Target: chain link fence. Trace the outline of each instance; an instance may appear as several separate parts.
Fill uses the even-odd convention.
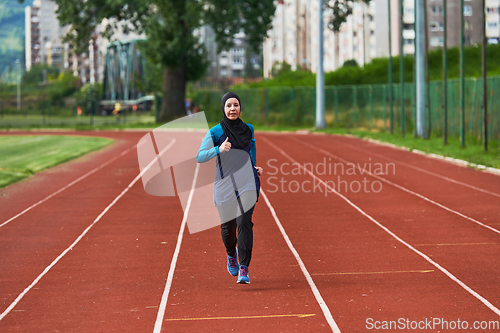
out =
[[[325,119],[328,127],[345,128],[355,128],[384,131],[390,130],[392,120],[394,133],[401,133],[403,127],[406,134],[413,134],[416,129],[416,121],[415,92],[413,83],[404,83],[404,99],[401,98],[401,85],[393,84],[393,106],[391,115],[389,84],[346,86],[325,86]],[[316,91],[315,87],[275,87],[271,88],[237,89],[232,90],[239,95],[242,101],[242,118],[247,122],[254,124],[288,126],[306,126],[311,127],[315,125]],[[479,137],[483,134],[482,85],[482,78],[470,78],[465,80],[465,134]],[[430,82],[428,89],[429,96],[425,114],[427,131],[435,135],[443,135],[444,120],[442,81]],[[488,139],[500,139],[500,77],[488,77],[487,109],[488,113]],[[448,135],[459,137],[461,128],[460,79],[448,80]],[[221,121],[220,101],[224,92],[200,91],[194,94],[194,100],[206,114],[209,121],[213,123]],[[405,104],[405,113],[403,118],[401,104],[402,99]]]
[[[135,123],[155,123],[155,110],[147,110],[143,107],[138,107],[137,110],[133,110],[128,106],[123,106],[119,113],[113,114],[101,112],[98,101],[87,102],[81,105],[72,98],[58,98],[57,91],[49,87],[39,87],[27,86],[21,87],[18,106],[17,88],[16,85],[4,85],[0,87],[0,129],[19,128],[56,127],[98,126],[115,125]]]

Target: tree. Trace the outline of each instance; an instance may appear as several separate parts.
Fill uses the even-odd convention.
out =
[[[344,62],[342,67],[359,67],[359,65],[355,59],[351,59],[349,60],[348,60]]]
[[[46,79],[48,80],[56,78],[59,74],[59,68],[55,67],[45,64],[34,64],[30,69],[30,70],[25,73],[23,79],[23,83],[34,84],[38,84],[44,81],[44,71],[46,71]]]
[[[346,22],[348,16],[352,14],[352,6],[354,2],[358,2],[362,3],[369,4],[371,0],[324,0],[325,6],[333,11],[333,15],[329,23],[329,28],[335,32],[339,32],[342,24]]]
[[[197,32],[204,25],[210,25],[214,30],[220,51],[231,47],[234,35],[241,31],[245,32],[249,43],[256,52],[271,26],[271,21],[275,11],[274,0],[92,0],[54,0],[58,6],[57,12],[61,25],[71,25],[71,29],[64,40],[72,42],[77,51],[85,51],[97,25],[105,18],[114,23],[108,26],[102,37],[110,38],[114,30],[120,25],[126,29],[147,36],[146,40],[140,43],[140,47],[148,59],[153,63],[161,64],[163,72],[163,96],[161,110],[159,116],[161,122],[185,115],[184,102],[187,81],[202,77],[208,66],[207,53]]]

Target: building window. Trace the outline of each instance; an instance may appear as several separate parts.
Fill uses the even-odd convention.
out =
[[[489,21],[485,24],[487,24],[487,28],[497,28],[498,26],[497,22],[493,21]]]
[[[404,7],[404,15],[414,15],[414,8],[412,7]]]
[[[433,31],[444,31],[444,25],[442,21],[431,21],[430,24],[430,30]]]
[[[464,20],[464,30],[468,31],[472,30],[472,24],[471,22],[466,20],[465,22]]]
[[[431,7],[431,11],[433,15],[443,15],[443,6],[439,5],[434,5],[432,6]],[[465,12],[465,9],[464,10]]]
[[[464,8],[464,16],[472,16],[473,12],[472,10],[472,6],[470,5],[465,5]]]
[[[442,36],[438,36],[440,37],[431,37],[430,40],[430,46],[433,47],[443,46],[444,44],[444,37]]]

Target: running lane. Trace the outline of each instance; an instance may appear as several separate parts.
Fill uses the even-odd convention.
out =
[[[162,325],[162,332],[227,332],[231,331],[254,332],[326,332],[332,331],[297,262],[287,245],[275,222],[265,201],[261,195],[255,209],[253,218],[254,226],[254,247],[249,272],[251,285],[236,284],[237,278],[228,274],[225,248],[221,240],[220,226],[202,232],[190,234],[186,229],[184,236]]]
[[[282,150],[300,164],[311,163],[313,168],[324,162],[324,155],[313,148],[302,146],[293,139],[311,140],[312,144],[320,147],[327,136],[284,136],[269,134],[260,134],[260,164],[264,166],[266,173],[262,182],[275,206],[278,215],[282,214],[284,225],[316,282],[341,330],[357,332],[367,330],[366,324],[368,319],[385,320],[436,318],[468,320],[471,324],[476,320],[500,320],[499,316],[470,293],[422,257],[404,245],[333,193],[325,194],[325,186],[314,187],[313,177],[304,173],[293,175],[292,161],[281,154]],[[394,187],[383,184],[382,189],[379,193],[352,192],[340,191],[362,210],[387,227],[405,241],[422,251],[492,303],[494,307],[498,307],[498,285],[499,269],[497,261],[499,247],[497,234]],[[357,171],[354,175],[343,174],[341,178],[348,186],[357,182],[363,187],[364,176]],[[324,175],[321,168],[315,171],[321,179],[338,183],[338,175]],[[449,243],[457,246],[437,246],[442,243]],[[349,151],[344,154],[340,151],[336,153],[345,158]],[[456,245],[466,241],[474,245]],[[375,180],[368,177],[370,184]]]
[[[161,294],[169,261],[175,245],[175,236],[169,237],[177,232],[182,212],[178,199],[153,197],[146,194],[140,181],[127,192],[83,238],[54,266],[43,277],[0,322],[0,331],[24,332],[31,331],[143,331],[151,329],[154,323],[155,307]],[[7,188],[8,200],[18,203],[23,200],[29,205],[65,185],[60,179],[70,182],[89,171],[118,156],[113,162],[14,220],[0,229],[0,243],[2,247],[0,288],[2,297],[2,312],[15,300],[18,295],[74,241],[132,181],[139,173],[135,145],[144,133],[98,133],[119,138],[117,145],[42,173],[29,180],[35,183],[40,181],[47,189],[41,197],[34,192],[35,200],[26,195],[28,188],[23,182]],[[132,148],[130,153],[119,155],[127,148]],[[18,213],[13,208],[8,216]]]

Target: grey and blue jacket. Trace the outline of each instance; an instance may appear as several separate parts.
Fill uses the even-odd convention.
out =
[[[227,138],[220,124],[218,124],[209,130],[203,140],[197,155],[196,159],[198,163],[205,163],[216,157],[216,173],[214,183],[214,201],[216,205],[223,205],[232,202],[241,194],[246,191],[257,191],[257,198],[260,191],[260,181],[256,168],[256,148],[254,134],[254,129],[252,125],[247,124],[252,133],[252,141],[248,146],[241,149],[232,146],[230,151],[220,154],[219,147]]]

